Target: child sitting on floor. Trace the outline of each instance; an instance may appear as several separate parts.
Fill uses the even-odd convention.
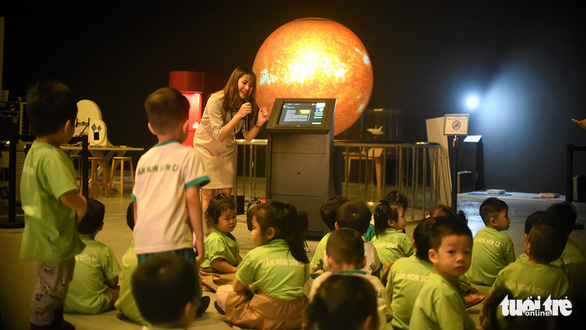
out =
[[[223,194],[219,194],[210,200],[208,207],[205,213],[205,219],[208,226],[211,230],[205,239],[204,244],[206,258],[201,265],[200,272],[203,285],[208,289],[215,292],[218,286],[223,285],[230,284],[236,279],[234,275],[242,259],[239,254],[240,248],[236,239],[231,233],[237,226],[235,204],[233,199]]]
[[[431,228],[436,221],[435,217],[423,220],[415,229],[413,233],[413,245],[415,249],[415,254],[408,258],[402,258],[396,261],[391,267],[386,285],[386,289],[389,294],[391,302],[391,307],[393,311],[393,318],[392,322],[393,328],[400,329],[408,329],[414,303],[421,288],[434,268],[433,264],[429,260],[428,252],[430,248],[430,242]]]
[[[373,330],[379,327],[379,322],[377,312],[377,301],[376,294],[371,284],[363,278],[358,276],[354,276],[332,275],[319,287],[305,311],[305,329],[336,330],[340,329],[357,330]]]
[[[524,262],[519,260],[509,265],[499,272],[489,292],[490,296],[498,289],[503,287],[509,290],[514,298],[524,300],[529,297],[536,299],[540,297],[543,302],[550,296],[554,299],[560,299],[569,292],[569,283],[565,272],[559,267],[548,264],[559,258],[566,244],[567,237],[559,225],[552,222],[541,222],[533,226],[526,238],[524,247],[528,260]],[[483,325],[484,314],[484,307],[478,319]]]
[[[95,240],[97,233],[102,230],[104,224],[105,206],[97,200],[87,199],[87,212],[78,226],[77,230],[81,239],[85,244],[84,250],[75,256],[76,260],[74,274],[67,293],[64,311],[69,312],[92,314],[98,314],[114,308],[115,303],[119,296],[118,277],[120,273],[120,267],[111,249],[104,244]]]
[[[310,300],[314,297],[318,289],[327,278],[333,274],[351,275],[363,277],[371,283],[377,294],[377,302],[381,328],[385,329],[387,324],[392,318],[392,312],[390,302],[385,288],[379,279],[373,276],[367,275],[362,269],[365,263],[364,245],[362,237],[356,230],[349,228],[341,228],[332,232],[327,244],[325,257],[330,270],[321,275],[313,282],[309,296]]]
[[[390,268],[393,263],[400,258],[411,256],[414,252],[413,246],[410,238],[403,231],[406,225],[404,217],[404,210],[401,204],[397,203],[390,203],[383,200],[377,206],[374,213],[375,225],[375,231],[376,235],[371,242],[375,247],[380,260],[383,265],[381,276],[384,285],[386,283],[387,275]]]
[[[434,272],[430,274],[420,291],[415,302],[409,326],[412,329],[446,329],[450,328],[465,329],[475,329],[475,325],[465,309],[464,301],[458,288],[459,278],[464,275],[470,266],[472,247],[472,235],[470,229],[464,223],[447,219],[440,219],[432,226],[430,239],[431,245],[428,253],[430,261],[434,264]]]
[[[509,229],[511,220],[508,215],[508,204],[497,198],[492,197],[487,199],[481,204],[479,212],[486,227],[478,232],[474,237],[474,248],[472,252],[472,263],[466,277],[473,283],[484,285],[492,285],[498,273],[509,264],[515,261],[515,256],[513,243],[510,237],[502,232]]]
[[[357,231],[362,235],[367,231],[372,214],[364,201],[349,201],[341,206],[338,210],[337,214],[336,229],[343,228],[351,228]],[[366,258],[366,263],[363,269],[367,274],[379,277],[382,270],[382,263],[381,263],[375,248],[370,242],[364,241],[364,250]],[[327,261],[324,265],[324,269],[328,270]]]
[[[336,229],[335,227],[337,212],[340,206],[349,201],[347,198],[341,196],[337,196],[330,199],[323,204],[320,210],[321,219],[328,228],[330,232],[323,236],[317,246],[312,260],[310,264],[312,274],[317,273],[324,273],[324,254],[328,239],[332,231]]]
[[[257,247],[248,252],[238,267],[233,284],[218,287],[216,294],[216,308],[225,313],[227,320],[236,326],[248,328],[301,328],[303,311],[306,301],[303,294],[303,287],[309,276],[309,262],[304,249],[303,240],[308,228],[308,221],[307,214],[288,203],[271,201],[264,204],[256,206],[252,220],[253,228],[251,234],[253,243]]]
[[[561,266],[565,271],[568,277],[570,288],[569,294],[577,303],[586,304],[586,281],[583,280],[586,278],[586,260],[582,249],[569,237],[574,228],[575,223],[577,218],[577,214],[575,210],[572,206],[560,203],[557,203],[550,206],[546,212],[557,216],[559,223],[567,236],[568,240],[560,258],[551,264]]]
[[[138,265],[137,257],[135,251],[134,240],[132,239],[129,247],[122,257],[122,271],[120,275],[120,295],[115,304],[115,308],[130,320],[139,324],[144,325],[148,324],[139,311],[132,293],[131,278]],[[130,202],[127,209],[126,219],[128,227],[132,230],[134,229],[134,202]]]
[[[196,312],[196,301],[198,293],[198,279],[192,265],[181,256],[174,254],[158,254],[148,258],[137,267],[132,277],[132,291],[141,314],[149,322],[149,329],[164,328],[187,329],[190,323],[194,320]]]
[[[408,200],[406,196],[402,193],[394,190],[385,195],[383,200],[392,203],[399,203],[403,208],[405,214],[408,206]],[[371,222],[366,233],[362,236],[369,242],[374,238],[375,234],[375,223],[374,219],[371,219]]]

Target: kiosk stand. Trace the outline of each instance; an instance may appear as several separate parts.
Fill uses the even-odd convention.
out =
[[[267,153],[267,170],[266,191],[268,199],[286,202],[290,202],[300,209],[307,210],[309,217],[309,225],[308,238],[320,238],[330,230],[321,221],[320,210],[321,206],[330,198],[334,196],[334,187],[332,165],[334,134],[333,117],[336,99],[285,99],[277,98],[267,125],[268,138]]]

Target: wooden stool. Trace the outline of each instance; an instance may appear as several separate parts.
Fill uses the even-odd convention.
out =
[[[71,155],[71,158],[74,163],[74,167],[77,162],[77,167],[76,172],[77,174],[75,179],[79,181],[79,185],[80,193],[84,194],[83,193],[83,190],[82,173],[81,174],[82,168],[82,162],[83,160],[82,155]]]
[[[110,189],[108,171],[106,159],[103,157],[88,157],[88,160],[91,161],[91,171],[89,187],[90,191],[90,198],[94,198],[96,196],[95,192],[98,186],[104,186],[106,197],[109,197],[110,193]],[[98,181],[99,177],[98,166],[102,169],[102,181]]]
[[[134,178],[133,157],[113,157],[110,175],[110,185],[115,184],[121,185],[119,190],[121,197],[124,193],[124,183],[131,183],[134,187]],[[125,162],[128,162],[130,169],[130,174],[131,180],[124,180],[124,166]],[[120,180],[114,180],[114,173],[118,162],[120,165]]]

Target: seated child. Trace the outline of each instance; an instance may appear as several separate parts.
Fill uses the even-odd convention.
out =
[[[357,231],[363,236],[369,225],[372,214],[364,201],[349,201],[341,206],[338,210],[337,214],[336,229],[343,228],[351,228]],[[370,242],[364,241],[364,248],[366,259],[366,263],[363,269],[368,275],[372,275],[379,277],[382,270],[382,263],[381,263],[375,248]],[[324,265],[324,269],[328,270],[327,261]]]
[[[408,205],[408,199],[404,194],[394,190],[385,195],[383,200],[392,203],[396,203],[400,204],[403,208],[404,212],[406,212]],[[374,238],[375,234],[375,227],[374,223],[376,222],[372,219],[367,232],[363,236],[366,241],[370,242]]]
[[[323,236],[317,246],[312,260],[310,264],[311,268],[310,270],[312,274],[317,273],[324,273],[324,255],[328,239],[330,235],[331,231],[335,230],[335,227],[337,212],[340,206],[349,201],[347,198],[341,196],[337,196],[330,199],[323,204],[320,210],[321,219],[328,228],[330,232]]]
[[[380,260],[383,264],[381,275],[384,284],[386,283],[387,275],[390,268],[393,263],[400,258],[411,256],[414,252],[411,240],[403,231],[406,224],[404,217],[404,208],[398,203],[390,203],[383,200],[377,206],[374,213],[375,225],[375,231],[376,235],[371,242],[375,247]]]
[[[533,227],[539,223],[548,222],[552,222],[557,223],[560,221],[556,218],[558,217],[552,213],[549,213],[545,211],[536,211],[528,216],[525,222],[524,227],[524,241],[526,241],[530,231]],[[517,257],[516,262],[526,263],[529,259],[528,255],[525,252]]]
[[[430,210],[427,218],[431,217],[436,218],[451,218],[462,222],[466,224],[469,223],[466,214],[461,210],[457,212],[451,207],[443,204],[435,204]]]
[[[122,258],[122,271],[120,275],[120,294],[115,304],[115,308],[130,320],[139,324],[144,325],[148,324],[139,311],[132,293],[131,280],[132,275],[138,266],[138,262],[134,246],[134,240],[132,239],[129,247],[124,254]],[[132,202],[128,205],[126,217],[128,227],[133,231],[134,225],[134,202]]]
[[[498,273],[509,264],[515,261],[515,256],[513,242],[509,236],[501,232],[509,229],[511,220],[508,215],[508,207],[506,203],[497,198],[492,197],[487,199],[481,204],[479,212],[486,227],[475,234],[474,241],[474,248],[472,252],[472,263],[468,272],[467,276],[473,284],[492,285]]]
[[[552,299],[558,299],[567,294],[569,287],[567,276],[560,267],[549,265],[549,263],[559,258],[566,244],[567,237],[559,225],[551,222],[542,222],[535,225],[526,237],[524,247],[528,260],[524,262],[520,261],[512,263],[499,272],[489,292],[489,296],[493,294],[496,290],[503,287],[509,290],[514,298],[523,300],[529,297],[541,297],[541,301],[545,301],[550,294]],[[484,307],[479,318],[482,325],[485,311]]]
[[[413,329],[446,329],[450,328],[467,329],[476,329],[475,324],[466,311],[462,297],[458,288],[458,279],[465,274],[470,265],[472,246],[472,235],[470,229],[463,223],[440,218],[432,227],[430,240],[431,247],[428,253],[430,261],[434,264],[434,272],[429,275],[418,295],[415,302],[409,327]]]
[[[391,267],[386,285],[386,289],[390,297],[393,314],[392,324],[394,329],[408,329],[414,304],[420,290],[430,273],[435,269],[429,259],[428,252],[430,248],[430,240],[431,228],[436,222],[435,218],[429,218],[423,220],[415,229],[413,233],[413,245],[415,249],[415,254],[408,258],[402,258],[396,261]]]
[[[570,288],[569,295],[577,302],[586,303],[586,278],[586,260],[582,249],[569,237],[574,228],[577,217],[577,213],[573,207],[562,203],[557,203],[552,205],[547,209],[547,213],[556,215],[563,230],[568,237],[568,240],[560,258],[551,264],[561,266],[565,271],[568,277]]]
[[[361,270],[364,266],[365,261],[364,246],[361,236],[358,232],[350,228],[341,228],[332,232],[327,245],[325,257],[328,263],[329,271],[320,276],[313,282],[309,296],[312,299],[324,281],[333,274],[338,274],[358,276],[366,278],[372,285],[377,295],[377,301],[381,328],[386,328],[386,324],[391,321],[393,314],[386,290],[379,279],[373,276],[368,275]]]
[[[307,213],[299,210],[289,203],[271,201],[264,204],[256,206],[252,221],[253,227],[251,235],[255,248],[248,252],[238,267],[233,284],[218,287],[216,294],[216,308],[225,313],[227,320],[236,326],[246,328],[301,328],[303,310],[306,301],[303,294],[303,287],[309,276],[309,261],[304,250],[303,239],[308,229],[308,222]]]
[[[91,314],[98,314],[114,308],[115,303],[119,295],[118,278],[120,267],[111,249],[104,244],[95,240],[96,234],[102,229],[105,211],[105,205],[96,200],[87,199],[87,212],[78,226],[77,230],[81,239],[85,244],[84,250],[75,257],[76,261],[73,279],[70,283],[65,302],[64,311]]]
[[[373,330],[379,327],[379,322],[377,312],[377,301],[376,294],[371,284],[363,278],[359,276],[352,276],[332,275],[319,287],[305,311],[305,329],[336,330],[340,329],[357,330]]]
[[[231,233],[237,226],[235,204],[233,199],[223,194],[219,194],[210,200],[208,207],[205,213],[205,219],[211,231],[204,240],[204,247],[206,258],[200,267],[200,273],[203,285],[214,293],[219,285],[231,284],[235,278],[234,274],[238,266],[242,259],[239,254],[240,248],[236,239]]]
[[[137,267],[131,279],[132,291],[140,312],[148,322],[152,329],[157,328],[177,328],[186,329],[195,317],[196,310],[197,286],[198,279],[192,265],[181,256],[174,254],[158,254],[148,258]]]

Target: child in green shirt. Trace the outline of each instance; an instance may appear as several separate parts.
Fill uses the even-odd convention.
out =
[[[69,328],[74,327],[63,319],[63,308],[68,287],[73,275],[76,255],[83,250],[84,246],[76,232],[77,222],[83,218],[87,208],[86,198],[78,192],[75,170],[70,157],[58,147],[68,141],[74,134],[77,106],[68,87],[62,83],[55,81],[37,82],[29,89],[26,96],[27,104],[27,113],[32,132],[37,137],[26,156],[20,185],[22,202],[22,207],[25,213],[25,225],[19,257],[38,261],[37,272],[39,280],[31,300],[31,309],[30,318],[31,328]]]
[[[94,239],[97,233],[102,230],[104,223],[105,205],[95,199],[88,199],[87,203],[88,207],[86,214],[78,226],[77,230],[82,240],[86,245],[83,251],[75,256],[76,261],[73,279],[70,284],[65,303],[65,312],[96,314],[112,309],[119,296],[118,277],[120,273],[120,267],[112,250],[104,244]]]
[[[487,199],[481,204],[479,212],[486,226],[486,227],[475,234],[474,239],[474,248],[472,252],[472,263],[468,272],[467,276],[473,283],[485,285],[492,285],[498,273],[509,264],[515,261],[514,247],[511,238],[502,232],[509,229],[511,220],[508,215],[508,204],[497,198],[492,197]]]
[[[428,253],[430,261],[434,264],[434,272],[430,274],[420,291],[415,302],[409,328],[415,329],[475,329],[475,325],[466,311],[463,299],[458,288],[458,280],[468,270],[471,261],[472,241],[472,235],[470,229],[463,223],[447,219],[440,219],[432,226],[431,235],[431,247]]]
[[[234,281],[237,268],[243,258],[239,255],[240,247],[236,239],[231,233],[235,229],[237,224],[236,215],[236,207],[233,199],[227,196],[222,193],[211,199],[205,212],[205,219],[208,226],[211,230],[205,239],[204,244],[206,258],[201,265],[200,272],[202,283],[209,290],[215,292],[218,286],[223,285],[230,284]]]
[[[321,219],[328,228],[330,232],[325,235],[320,241],[317,246],[313,257],[310,264],[310,270],[311,274],[317,273],[318,274],[324,272],[324,255],[328,239],[330,235],[331,231],[335,230],[336,219],[338,208],[345,203],[349,201],[347,198],[341,196],[337,196],[330,199],[323,204],[320,210]]]
[[[120,277],[120,294],[118,299],[115,304],[115,308],[132,321],[145,326],[147,323],[140,313],[136,304],[136,302],[132,293],[131,280],[132,275],[135,271],[138,265],[138,260],[135,252],[134,241],[132,239],[129,248],[127,249],[122,258],[122,271]],[[134,202],[132,202],[128,205],[126,217],[128,227],[132,230],[134,229]]]
[[[375,236],[371,242],[375,247],[380,260],[383,265],[381,273],[381,278],[384,284],[386,283],[387,275],[390,268],[393,263],[400,258],[411,256],[414,252],[413,246],[410,238],[403,231],[406,225],[403,206],[395,202],[388,202],[383,200],[377,206],[374,213],[375,225]]]

